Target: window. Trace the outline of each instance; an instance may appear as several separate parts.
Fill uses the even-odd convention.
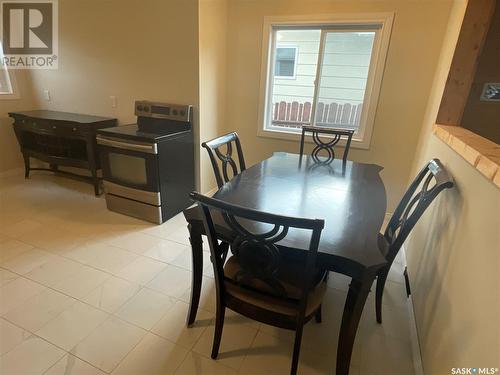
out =
[[[12,95],[13,93],[13,89],[8,70],[4,67],[0,67],[0,95]]]
[[[296,62],[297,48],[293,47],[276,47],[276,53],[275,70],[274,77],[278,78],[294,78],[295,76]]]
[[[18,99],[17,88],[15,78],[9,71],[4,64],[0,64],[0,99]],[[4,60],[3,59],[3,49],[0,43],[0,59]]]
[[[364,15],[360,20],[331,19],[333,16],[322,16],[316,20],[303,20],[280,18],[266,18],[264,27],[263,60],[261,83],[261,99],[259,135],[287,139],[297,139],[303,125],[311,125],[354,130],[353,147],[368,148],[372,130],[373,122],[392,23],[392,14],[377,15],[371,16]]]

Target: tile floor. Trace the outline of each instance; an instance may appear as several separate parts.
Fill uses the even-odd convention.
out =
[[[190,253],[186,223],[180,214],[163,225],[157,226],[107,211],[103,198],[94,198],[90,185],[68,179],[35,172],[28,182],[19,174],[0,177],[0,371],[1,375],[22,374],[71,375],[80,374],[288,374],[293,333],[255,322],[231,312],[226,318],[219,359],[215,361],[209,357],[213,334],[214,298],[212,272],[207,253],[201,307],[196,325],[188,330],[184,323],[189,299],[191,275]],[[397,263],[391,272],[384,301],[384,325],[378,325],[375,321],[373,296],[369,298],[357,336],[350,373],[354,375],[413,374],[409,325],[401,263]],[[332,273],[324,306],[322,325],[311,322],[306,326],[301,355],[299,372],[303,374],[333,374],[338,333],[348,280],[340,275]]]

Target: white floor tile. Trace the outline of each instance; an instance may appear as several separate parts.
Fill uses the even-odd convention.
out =
[[[143,254],[152,248],[156,246],[162,246],[165,241],[157,237],[146,234],[139,232],[134,233],[119,235],[114,237],[107,242],[110,244],[132,252],[139,254]]]
[[[145,285],[151,281],[155,276],[163,270],[166,266],[165,264],[159,261],[146,257],[140,256],[135,260],[131,263],[127,265],[116,273],[116,275],[122,278],[130,281],[140,285]]]
[[[90,363],[94,366],[108,373],[112,371],[129,352],[133,349],[146,333],[144,330],[123,321],[111,315],[104,323],[99,326],[86,338],[71,350],[72,354]]]
[[[120,364],[113,373],[113,375],[136,375],[140,374],[157,375],[164,375],[173,374],[175,370],[181,363],[189,351],[149,332],[142,340],[129,354]]]
[[[27,300],[36,295],[39,294],[47,288],[37,283],[22,277],[20,277],[0,287],[0,315],[3,315],[15,308]]]
[[[136,294],[140,290],[140,286],[119,278],[111,276],[99,286],[82,299],[82,301],[107,312],[112,313],[119,309],[122,305]]]
[[[180,226],[178,229],[167,235],[166,236],[165,238],[172,241],[187,245],[190,245],[189,234],[189,230],[188,232],[187,226]]]
[[[81,264],[59,256],[53,256],[46,262],[45,262],[24,275],[25,277],[47,286],[53,287],[76,274],[82,270],[85,266]]]
[[[204,331],[212,322],[213,318],[213,314],[203,310],[198,310],[197,314],[197,318],[193,326],[188,328],[186,325],[186,319],[189,305],[184,302],[178,300],[164,315],[158,323],[153,327],[152,332],[177,344],[188,349],[191,349]]]
[[[59,291],[75,298],[80,299],[89,294],[93,290],[103,283],[106,280],[111,277],[111,275],[102,271],[86,266],[79,271],[79,272],[65,280],[53,286],[53,288]]]
[[[129,322],[145,329],[150,330],[173,305],[176,302],[171,298],[162,294],[146,288],[143,288],[133,297],[118,310],[115,314],[119,317]]]
[[[1,318],[0,319],[0,355],[4,354],[11,350],[33,334],[30,333]]]
[[[223,365],[218,362],[193,352],[189,352],[185,359],[181,365],[175,373],[177,375],[234,375],[238,373],[235,370],[229,367]]]
[[[409,342],[377,334],[372,334],[363,338],[361,357],[361,373],[367,373],[365,372],[381,375],[413,375],[413,370],[411,346]]]
[[[214,279],[209,277],[203,276],[202,283],[202,288],[200,297],[199,308],[205,310],[215,313],[216,299],[216,291]],[[191,286],[189,285],[184,292],[184,293],[178,298],[187,303],[190,303],[191,293]]]
[[[9,282],[14,280],[20,276],[18,275],[5,269],[0,269],[0,287],[8,283]]]
[[[6,261],[2,265],[2,267],[16,273],[23,275],[41,266],[49,261],[54,259],[56,257],[54,255],[46,251],[36,248],[32,248]]]
[[[7,261],[19,255],[24,252],[33,248],[33,246],[17,240],[13,239],[7,239],[7,240],[0,242],[0,265]]]
[[[162,240],[162,242],[144,252],[143,255],[162,262],[169,263],[173,262],[179,255],[191,251],[189,247],[184,244],[182,244],[172,241]]]
[[[239,325],[224,325],[219,353],[217,360],[219,363],[237,370],[239,370],[246,355],[258,331],[243,324]],[[214,326],[211,326],[205,330],[196,344],[193,348],[193,351],[210,358],[213,344]]]
[[[115,273],[134,261],[138,256],[138,255],[114,246],[99,242],[92,242],[76,248],[70,252],[67,256],[77,261],[91,266],[106,272]]]
[[[51,225],[43,225],[23,234],[22,241],[39,248],[52,252],[58,253],[62,255],[79,245],[84,241],[84,239],[62,228]]]
[[[4,318],[29,331],[35,332],[51,320],[57,316],[77,301],[76,300],[63,294],[50,289],[45,289],[44,291],[27,300],[12,310],[4,316]]]
[[[9,225],[0,227],[0,232],[8,237],[15,238],[21,238],[24,234],[28,232],[36,229],[42,226],[42,224],[34,220],[26,219]]]
[[[167,265],[167,267],[160,273],[150,282],[146,285],[152,289],[158,291],[170,296],[178,298],[182,296],[185,293],[186,289],[190,287],[192,277],[190,272],[184,269],[175,266]]]
[[[36,334],[54,344],[66,350],[70,350],[83,339],[107,318],[109,314],[83,303],[78,301],[70,307],[40,329]]]
[[[190,248],[189,251],[182,252],[179,256],[172,261],[171,264],[185,269],[191,271],[192,271],[192,252]],[[210,260],[210,253],[203,250],[203,275],[209,277],[214,277],[213,268],[212,264]]]
[[[35,336],[31,336],[13,349],[1,357],[0,364],[0,373],[8,375],[21,375],[42,374],[62,357],[66,352],[49,343]]]
[[[62,358],[46,372],[42,375],[104,375],[105,373],[76,357],[70,354],[67,354]]]

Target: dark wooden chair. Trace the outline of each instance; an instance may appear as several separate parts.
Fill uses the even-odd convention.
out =
[[[235,175],[246,169],[242,148],[237,132],[232,132],[202,143],[202,147],[206,149],[210,158],[216,180],[219,189]],[[198,206],[194,206],[182,211],[188,223],[188,228],[190,235],[190,241],[193,255],[192,256],[193,277],[191,295],[191,303],[187,318],[187,322],[188,326],[194,323],[198,306],[201,289],[201,279],[196,278],[195,275],[202,272],[203,267],[201,253],[202,255],[202,245],[201,236],[206,234],[204,226],[201,223],[202,219],[202,215]],[[236,148],[237,164],[233,155],[233,148]],[[226,147],[225,154],[220,150],[224,145]],[[230,176],[229,167],[231,168],[232,176]]]
[[[387,260],[387,265],[380,270],[377,277],[376,292],[376,318],[378,323],[382,323],[382,301],[384,288],[387,277],[392,264],[407,237],[417,222],[428,207],[432,202],[444,189],[448,189],[454,186],[453,178],[448,173],[442,164],[439,159],[432,159],[419,173],[406,192],[397,207],[384,233],[379,235],[378,241],[379,249]]]
[[[242,171],[246,169],[242,148],[237,132],[232,132],[202,143],[202,145],[208,152],[214,171],[218,187],[222,187],[223,184]],[[239,169],[233,157],[233,144],[235,145],[238,159]],[[226,145],[226,149],[225,153],[221,152],[220,148]],[[232,176],[228,172],[228,168],[231,167]]]
[[[342,159],[344,163],[346,162],[354,130],[347,130],[313,126],[303,126],[302,130],[300,148],[300,156],[303,156],[305,137],[306,133],[311,133],[313,141],[316,145],[311,154],[314,160],[321,163],[331,163],[335,158],[334,148],[341,139],[343,137],[347,138]],[[326,151],[327,155],[326,159],[320,159],[320,151]],[[321,134],[329,136],[325,141],[318,136]]]
[[[201,206],[205,228],[209,242],[215,278],[217,299],[215,331],[211,357],[215,359],[218,355],[224,321],[226,307],[252,319],[285,329],[296,330],[291,370],[292,375],[297,371],[303,327],[313,316],[319,323],[321,319],[321,306],[326,287],[326,272],[316,269],[316,258],[321,232],[324,226],[324,220],[288,217],[261,212],[228,203],[193,192],[190,196]],[[309,248],[305,249],[301,258],[293,257],[276,244],[294,230],[308,230],[311,234]],[[222,216],[225,223],[222,227],[213,219],[214,215]],[[228,253],[228,242],[233,255],[226,260]]]

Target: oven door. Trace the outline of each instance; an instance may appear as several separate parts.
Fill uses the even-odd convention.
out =
[[[108,137],[97,135],[96,139],[99,147],[105,190],[108,193],[151,204],[160,205],[157,145],[153,143],[147,143]]]

